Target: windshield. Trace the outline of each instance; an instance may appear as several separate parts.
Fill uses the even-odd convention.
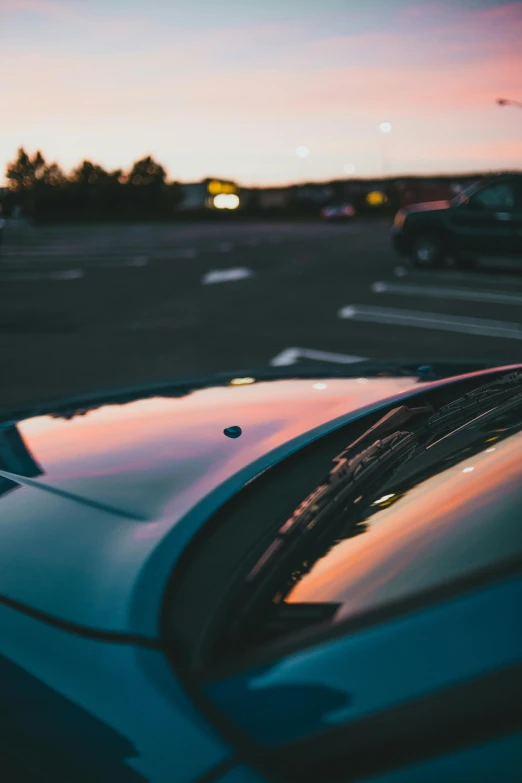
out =
[[[400,473],[365,510],[357,522],[357,537],[340,540],[301,577],[294,575],[295,581],[285,599],[288,604],[315,603],[336,604],[336,621],[358,613],[428,589],[510,558],[522,550],[522,533],[518,518],[518,509],[522,500],[522,473],[520,467],[522,437],[520,433],[503,442],[473,455],[469,451],[439,475],[425,478],[411,487],[411,480],[401,481]]]
[[[477,182],[464,189],[460,192],[453,198],[451,202],[453,206],[457,206],[466,203],[469,199],[469,197],[479,190],[481,186],[481,182]]]
[[[460,580],[499,566],[503,568],[522,554],[522,533],[519,522],[519,508],[522,501],[522,475],[520,459],[522,444],[521,402],[518,398],[510,410],[477,418],[402,463],[391,478],[384,477],[380,484],[369,486],[363,483],[353,492],[351,500],[342,503],[337,495],[337,521],[328,523],[317,512],[315,532],[306,531],[291,549],[291,542],[279,553],[270,544],[266,552],[273,557],[264,566],[254,599],[245,593],[249,608],[241,614],[241,607],[235,607],[229,618],[226,633],[230,649],[242,651],[306,629],[320,628],[405,599],[422,600],[423,595],[437,587],[458,584]]]
[[[330,372],[366,377],[365,362],[437,371],[444,362],[460,367],[515,363],[522,358],[522,202],[520,144],[522,95],[517,77],[522,68],[522,5],[493,1],[420,5],[412,0],[358,4],[327,0],[319,4],[269,0],[249,2],[195,0],[191,3],[150,1],[145,14],[137,0],[3,2],[1,59],[4,65],[0,150],[0,325],[4,374],[0,402],[7,409],[41,401],[224,373],[242,385],[253,384],[265,373]],[[503,178],[502,194],[487,191],[497,175]],[[467,199],[484,187],[486,192],[473,204]],[[441,209],[449,201],[463,209]]]

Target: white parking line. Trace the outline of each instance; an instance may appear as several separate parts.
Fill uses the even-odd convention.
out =
[[[338,315],[341,319],[349,319],[357,321],[423,328],[477,335],[515,339],[522,339],[522,325],[518,323],[454,316],[410,310],[353,305],[349,305],[340,309]]]
[[[90,268],[96,270],[101,269],[129,267],[137,268],[146,266],[149,262],[149,258],[146,256],[141,256],[137,257],[125,258],[121,260],[108,261],[96,266]]]
[[[239,267],[234,268],[217,270],[211,270],[202,277],[201,282],[203,285],[234,281],[251,277],[253,274],[250,269]]]
[[[46,272],[4,272],[0,273],[0,281],[9,282],[32,282],[40,280],[45,280],[60,281],[81,279],[84,275],[83,269],[71,269],[65,270]]]
[[[494,303],[515,304],[522,304],[522,294],[509,294],[498,291],[477,291],[461,288],[452,288],[425,286],[411,284],[391,283],[380,281],[372,284],[370,288],[373,293],[384,293],[414,296],[452,299]]]
[[[299,359],[304,358],[319,361],[344,364],[351,364],[366,360],[366,357],[356,356],[313,350],[298,348],[287,348],[282,351],[270,361],[270,366],[289,366],[297,363]]]
[[[27,247],[21,246],[17,248],[6,248],[2,251],[2,255],[11,257],[30,256],[30,257],[64,255],[68,254],[73,255],[82,255],[82,248],[75,247],[61,246],[54,247],[50,246],[35,246]]]
[[[129,266],[137,267],[141,267],[146,266],[149,262],[148,256],[139,256],[132,258],[128,259],[127,264]]]
[[[481,271],[477,272],[452,270],[451,269],[430,271],[409,269],[402,267],[408,275],[417,281],[436,282],[446,281],[453,282],[462,281],[466,283],[502,284],[505,283],[522,285],[522,274],[509,274],[495,273],[485,268]],[[396,277],[405,275],[397,275],[395,270]]]
[[[2,256],[7,257],[18,263],[29,260],[33,261],[40,257],[44,258],[62,256],[69,256],[74,259],[101,261],[107,261],[120,258],[126,259],[131,252],[146,254],[148,259],[150,255],[172,259],[189,259],[197,257],[198,251],[194,248],[146,247],[126,247],[121,244],[114,248],[103,247],[98,250],[92,247],[68,248],[70,247],[54,248],[46,246],[29,249],[21,247],[2,250]]]

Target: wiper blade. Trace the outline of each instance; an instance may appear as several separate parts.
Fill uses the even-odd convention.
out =
[[[397,430],[397,426],[405,423],[415,415],[433,412],[431,405],[417,408],[402,406],[389,412],[332,460],[333,466],[325,479],[299,506],[279,530],[275,538],[249,573],[246,582],[253,582],[275,556],[279,557],[296,538],[300,538],[325,522],[335,520],[344,509],[347,502],[369,487],[376,478],[381,482],[388,479],[395,469],[409,459],[419,444],[417,437],[412,432]],[[378,437],[391,430],[396,430],[384,438]]]
[[[378,438],[382,437],[386,432],[395,431],[402,427],[412,418],[419,415],[433,413],[433,408],[430,404],[415,408],[404,405],[391,410],[368,429],[357,439],[350,444],[344,451],[333,459],[333,463],[340,463],[349,455],[360,451],[368,445],[372,443]]]
[[[486,412],[495,408],[500,404],[522,392],[522,373],[518,371],[513,371],[492,382],[479,387],[446,405],[442,407],[426,421],[426,428],[435,435],[469,421],[473,419],[482,411]]]
[[[426,445],[426,449],[428,450],[445,440],[464,430],[473,426],[479,425],[483,427],[486,423],[519,408],[522,404],[522,391],[516,394],[496,403],[493,407],[489,406],[484,410],[475,410],[472,418],[467,418],[464,422],[457,425],[453,422],[451,426],[442,431],[439,431],[430,437],[429,441]]]

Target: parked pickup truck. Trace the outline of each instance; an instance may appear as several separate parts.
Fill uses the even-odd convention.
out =
[[[397,211],[392,229],[392,243],[398,253],[408,257],[414,265],[421,267],[443,266],[451,257],[459,266],[473,266],[478,256],[518,256],[522,259],[522,175],[507,175],[484,179],[450,200],[413,204]]]

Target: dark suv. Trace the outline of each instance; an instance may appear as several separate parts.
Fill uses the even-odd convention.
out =
[[[438,201],[412,205],[397,212],[392,229],[392,241],[397,253],[408,256],[416,266],[430,267],[443,265],[449,257],[459,265],[470,267],[478,256],[520,256],[522,261],[522,175],[507,175],[483,180],[469,188],[450,201]]]

